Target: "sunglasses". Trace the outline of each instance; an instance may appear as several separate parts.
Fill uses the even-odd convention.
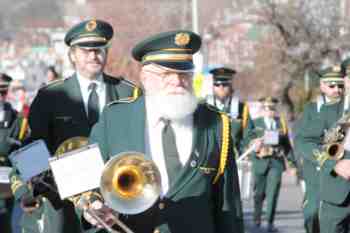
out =
[[[332,84],[327,86],[332,89],[336,87],[340,88],[338,89],[343,89],[344,87],[344,85],[342,84]]]
[[[227,87],[231,85],[228,83],[214,83],[214,86],[218,87],[220,86]]]

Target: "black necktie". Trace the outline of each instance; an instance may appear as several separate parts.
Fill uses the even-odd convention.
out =
[[[176,140],[174,131],[171,125],[169,120],[164,120],[165,125],[162,131],[162,140],[164,157],[165,159],[168,176],[169,182],[169,187],[173,186],[174,179],[177,173],[181,170],[182,166],[181,162],[180,161],[179,156],[176,145]]]
[[[89,85],[88,89],[91,90],[88,101],[88,115],[89,125],[92,126],[98,121],[100,109],[99,111],[99,100],[98,95],[96,90],[97,88],[97,84],[93,82]]]

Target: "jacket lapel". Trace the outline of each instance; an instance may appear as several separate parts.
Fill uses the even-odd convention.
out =
[[[200,125],[199,121],[200,119],[197,113],[197,111],[194,115],[193,127],[192,146],[191,154],[189,159],[183,168],[178,174],[175,179],[174,183],[172,187],[169,187],[169,189],[165,196],[169,198],[170,198],[180,191],[192,178],[199,170],[198,168],[199,164],[202,164],[202,162],[205,158],[205,156],[199,156],[203,153],[199,150],[200,146],[207,145],[207,143],[206,142],[202,142],[201,139],[206,137],[200,137],[202,136],[198,134],[200,133],[207,133],[205,132],[201,132]]]
[[[116,101],[118,99],[118,95],[115,83],[116,81],[117,80],[112,80],[112,78],[105,74],[103,74],[103,82],[105,83],[106,87],[106,104],[110,103],[111,102]]]
[[[76,76],[76,74],[69,78],[65,81],[65,85],[67,85],[67,90],[69,101],[69,103],[74,103],[74,108],[71,110],[74,111],[76,115],[77,113],[77,119],[80,119],[87,123],[88,122],[87,115],[86,111],[85,110],[84,103],[81,92],[80,86]]]
[[[130,118],[129,125],[127,128],[129,134],[131,134],[130,138],[134,138],[130,142],[134,144],[130,147],[135,149],[135,151],[144,153],[145,155],[145,121],[146,117],[145,108],[145,99],[142,97],[135,101],[135,104],[131,105],[132,107]],[[138,131],[132,129],[142,129],[142,132]],[[149,154],[145,156],[149,159]]]

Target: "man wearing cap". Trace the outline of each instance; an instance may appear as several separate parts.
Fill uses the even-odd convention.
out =
[[[311,135],[321,133],[320,137],[314,136],[313,140],[319,139],[315,146],[322,143],[322,136],[323,134],[322,129],[326,126],[320,121],[322,113],[321,109],[326,105],[332,105],[335,103],[339,102],[343,95],[344,89],[344,79],[339,66],[334,66],[323,69],[319,73],[321,95],[317,96],[316,100],[312,101],[305,106],[303,113],[296,124],[295,131],[294,148],[296,153],[302,156],[302,166],[306,188],[305,193],[303,207],[305,229],[307,233],[316,233],[320,232],[319,208],[320,204],[320,167],[319,163],[314,155],[314,150],[307,148],[309,138],[307,134],[310,134],[309,130],[304,130],[313,127],[321,129],[311,133]]]
[[[303,138],[305,141],[304,147],[311,155],[314,151],[314,158],[316,158],[320,168],[320,198],[321,202],[319,211],[320,225],[320,233],[339,233],[348,232],[350,228],[349,220],[350,216],[350,155],[347,149],[348,141],[340,137],[338,143],[344,145],[344,153],[342,158],[338,159],[333,158],[325,148],[325,135],[330,136],[324,131],[336,128],[341,118],[345,119],[349,117],[349,111],[346,109],[345,98],[339,98],[337,101],[333,101],[333,103],[324,105],[321,110],[320,118],[317,123],[317,125],[310,125],[304,129]],[[345,60],[342,64],[342,77],[347,76],[348,65],[348,61]],[[319,144],[320,136],[323,141]]]
[[[5,167],[9,167],[10,163],[8,159],[10,152],[19,147],[20,143],[23,138],[19,138],[20,131],[21,127],[22,117],[18,115],[18,114],[6,100],[6,98],[8,91],[9,85],[12,80],[12,78],[4,73],[0,73],[0,139],[0,168],[4,169]],[[10,190],[6,189],[0,189],[0,226],[1,232],[8,233],[12,233],[11,226],[11,214],[13,207],[14,201]],[[1,188],[5,188],[5,184],[1,184]]]
[[[140,74],[140,80],[144,90],[145,96],[133,101],[110,105],[103,114],[100,121],[95,126],[90,136],[90,142],[99,144],[103,156],[106,161],[124,151],[135,151],[143,153],[158,166],[161,176],[161,193],[157,201],[146,211],[138,214],[125,216],[121,214],[120,218],[136,233],[178,233],[189,232],[216,233],[243,232],[243,220],[236,164],[232,154],[232,142],[230,138],[230,121],[226,114],[221,113],[205,104],[198,104],[192,88],[193,68],[193,54],[199,50],[201,43],[201,38],[196,34],[190,31],[179,30],[157,34],[141,42],[135,46],[132,52],[133,57],[143,65]],[[113,120],[117,114],[122,117],[120,121]],[[94,223],[85,213],[87,220]]]
[[[213,95],[207,96],[207,103],[214,106],[221,111],[226,113],[230,116],[232,127],[231,125],[232,136],[237,139],[235,147],[236,153],[241,153],[244,147],[248,145],[248,143],[252,136],[253,123],[250,117],[247,103],[241,102],[238,97],[234,94],[234,90],[232,86],[232,80],[237,71],[226,67],[221,67],[210,70],[210,72],[213,76]]]
[[[52,155],[61,143],[66,140],[78,136],[87,137],[92,127],[98,120],[104,106],[113,101],[132,98],[135,87],[132,83],[120,77],[113,77],[104,73],[104,69],[107,62],[108,49],[113,35],[113,27],[108,23],[101,20],[88,20],[73,26],[67,33],[64,40],[69,49],[69,58],[75,70],[74,75],[68,78],[57,80],[40,89],[30,108],[29,123],[31,130],[31,140],[43,139]],[[41,185],[35,185],[33,190],[27,185],[22,183],[15,172],[13,178],[13,191],[16,198],[21,200],[25,214],[23,224],[24,232],[41,232],[41,228],[48,232],[76,233],[80,231],[80,224],[75,214],[73,205],[67,201],[61,201],[57,193]],[[47,216],[41,216],[41,212],[48,213],[54,213],[57,217]],[[50,219],[49,225],[40,226],[41,220],[46,223],[46,219]],[[47,183],[53,184],[52,177],[48,177]],[[51,229],[54,225],[56,229]]]
[[[284,159],[286,158],[290,161],[292,161],[291,157],[287,157],[291,149],[291,145],[288,136],[288,127],[285,118],[282,116],[278,116],[276,109],[278,101],[277,99],[271,97],[268,97],[260,99],[263,109],[263,117],[260,117],[254,120],[255,129],[258,136],[263,138],[263,145],[257,147],[255,153],[253,153],[252,159],[254,178],[254,221],[257,227],[260,227],[263,204],[265,197],[267,202],[266,209],[266,219],[268,224],[267,231],[270,232],[277,232],[278,230],[274,226],[274,222],[281,183],[282,174],[285,169]]]

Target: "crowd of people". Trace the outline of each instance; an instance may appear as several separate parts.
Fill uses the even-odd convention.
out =
[[[270,95],[260,99],[260,116],[252,119],[248,104],[240,99],[231,82],[237,72],[229,67],[220,67],[210,70],[213,79],[212,94],[203,99],[197,99],[193,90],[194,61],[192,56],[201,48],[202,38],[192,31],[180,30],[159,33],[144,39],[134,46],[131,56],[142,66],[139,73],[140,87],[122,77],[113,77],[105,73],[110,44],[114,34],[114,28],[106,21],[91,19],[75,25],[66,33],[64,41],[68,48],[68,56],[75,72],[71,77],[61,78],[53,65],[46,68],[46,79],[31,101],[27,101],[25,85],[2,72],[0,76],[0,166],[12,167],[9,177],[11,190],[0,197],[0,231],[7,233],[48,233],[115,232],[120,230],[115,220],[120,218],[134,233],[174,233],[193,232],[216,233],[244,233],[244,222],[237,163],[239,156],[250,150],[248,158],[252,162],[254,211],[253,220],[256,227],[261,229],[262,219],[266,220],[267,232],[279,232],[274,223],[283,174],[287,167],[303,170],[306,187],[304,204],[305,230],[309,233],[344,233],[349,231],[350,219],[350,188],[348,184],[350,177],[347,129],[349,122],[349,97],[345,90],[350,89],[350,82],[347,75],[350,71],[350,59],[343,62],[341,67],[330,67],[319,72],[321,95],[306,106],[294,129],[295,138],[290,137],[290,128],[284,115],[279,112],[279,100]],[[112,209],[105,201],[99,190],[91,190],[69,199],[62,200],[55,189],[54,177],[47,175],[42,182],[24,181],[16,164],[11,164],[8,157],[10,153],[37,140],[43,139],[52,157],[56,155],[61,144],[75,137],[82,137],[91,144],[96,142],[106,163],[127,150],[139,152],[156,165],[161,176],[159,197],[146,211],[132,215],[126,214],[121,210]],[[265,198],[266,202],[265,218],[262,218]],[[89,202],[81,208],[82,200]]]

